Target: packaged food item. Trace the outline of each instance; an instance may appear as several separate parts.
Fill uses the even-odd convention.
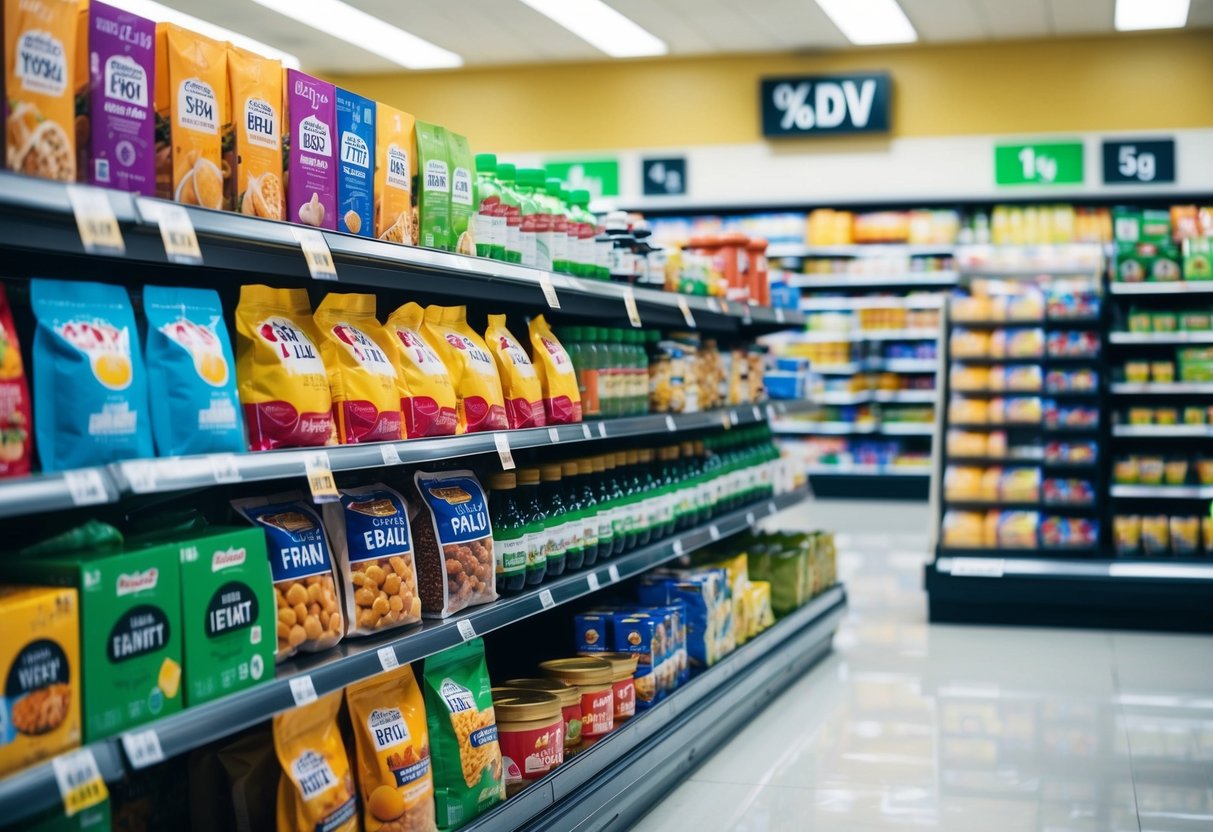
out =
[[[1201,458],[1196,461],[1196,467],[1198,480],[1201,485],[1213,485],[1213,459],[1205,458]]]
[[[263,57],[229,44],[227,53],[231,119],[228,123],[232,136],[224,141],[225,150],[230,149],[233,167],[231,208],[245,215],[282,221],[286,216],[286,200],[283,179],[283,71],[280,61]]]
[[[1206,411],[1203,407],[1196,405],[1190,405],[1184,407],[1182,416],[1184,425],[1201,425],[1205,424],[1207,415]]]
[[[284,106],[287,127],[283,139],[287,160],[286,217],[289,221],[331,230],[336,230],[337,159],[333,155],[333,137],[336,125],[336,95],[334,86],[294,69],[287,69],[285,77]]]
[[[1140,456],[1138,460],[1138,474],[1139,482],[1144,485],[1161,485],[1165,470],[1165,464],[1162,457],[1150,456]]]
[[[413,438],[454,435],[457,427],[456,393],[449,373],[438,353],[422,334],[424,309],[416,303],[408,303],[394,311],[385,324],[396,368],[405,438]]]
[[[31,412],[30,395],[20,347],[5,287],[0,283],[0,477],[21,476],[30,473],[32,452],[31,435]]]
[[[241,286],[240,301],[236,311],[237,331],[237,360],[239,389],[250,450],[323,445],[330,442],[335,433],[329,379],[318,346],[320,339],[314,324],[307,292],[303,289],[276,289],[259,285]]]
[[[228,123],[227,50],[224,44],[170,23],[157,23],[155,80],[156,140],[156,196],[182,203],[216,209],[224,207],[225,183],[232,171],[223,169],[221,126]]]
[[[28,0],[24,2],[9,1],[4,4],[4,44],[6,95],[6,159],[8,169],[28,175],[68,182],[77,179],[76,161],[75,92],[72,81],[78,76],[76,71],[79,3],[75,0]]]
[[[411,245],[418,245],[417,198],[414,181],[418,174],[417,140],[414,116],[379,102],[377,106],[378,121],[376,131],[374,233],[380,239]]]
[[[1040,499],[1041,487],[1041,470],[1037,468],[1014,468],[1004,472],[999,480],[998,490],[1000,499],[1006,502],[1034,502]]]
[[[1114,515],[1113,520],[1113,534],[1116,553],[1121,556],[1130,556],[1138,554],[1141,546],[1142,526],[1142,518],[1138,515]]]
[[[542,314],[531,319],[529,330],[532,352],[541,385],[546,422],[550,425],[574,423],[582,421],[582,405],[575,365]]]
[[[490,683],[482,639],[475,638],[425,659],[423,679],[426,716],[432,752],[436,818],[440,829],[455,829],[478,817],[505,798],[502,760]]]
[[[329,372],[329,380],[338,439],[343,445],[402,439],[397,372],[385,345],[387,340],[375,316],[376,296],[372,294],[350,294],[331,292],[325,296],[315,312],[314,320],[321,337],[320,346],[322,359]]]
[[[536,368],[521,345],[507,328],[505,315],[489,315],[484,340],[495,361],[501,382],[509,428],[516,429],[544,426],[546,423],[542,389]]]
[[[1074,478],[1048,478],[1043,481],[1043,501],[1050,505],[1093,505],[1096,498],[1095,488],[1091,481]]]
[[[375,204],[374,200],[376,153],[377,108],[375,102],[344,89],[335,88],[336,128],[340,144],[340,158],[337,169],[336,219],[337,230],[366,237],[375,237],[374,218]]]
[[[467,324],[465,306],[446,307],[430,306],[425,309],[422,334],[437,351],[450,375],[457,397],[457,433],[465,433],[508,429],[508,422],[500,380],[495,362],[482,338]]]
[[[418,588],[424,617],[444,618],[469,606],[490,602],[496,599],[492,533],[485,495],[474,473],[464,470],[429,472],[419,471],[414,474],[414,485],[419,498],[412,521],[418,571]]]
[[[581,726],[583,741],[593,742],[614,731],[614,699],[611,666],[607,660],[595,656],[548,660],[539,664],[540,672],[550,678],[556,679],[576,688],[580,696],[581,706]],[[651,691],[642,692],[637,684],[637,698],[651,697]]]
[[[450,210],[451,196],[450,171],[445,128],[418,120],[415,124],[418,160],[417,175],[419,180],[417,188],[417,203],[419,219],[419,244],[426,247],[451,250],[451,236]]]
[[[337,720],[342,700],[342,691],[334,691],[309,704],[288,710],[273,716],[274,746],[282,772],[277,791],[276,825],[279,832],[356,832],[360,829],[354,779]]]
[[[947,451],[950,456],[959,457],[978,457],[987,455],[986,433],[981,432],[950,429],[946,438]]]
[[[418,592],[407,503],[399,493],[381,483],[367,486],[341,489],[341,501],[324,504],[323,513],[340,573],[346,620],[345,635],[350,636],[368,635],[420,621],[422,607]]]
[[[563,723],[563,745],[566,753],[582,744],[581,731],[581,714],[580,695],[576,687],[554,678],[518,678],[505,681],[501,687],[543,691],[556,695],[561,704]]]
[[[1166,515],[1150,515],[1141,517],[1141,540],[1143,551],[1146,556],[1166,555],[1170,553],[1169,520]]]
[[[1139,478],[1138,461],[1136,457],[1130,456],[1131,457],[1122,458],[1115,460],[1113,468],[1113,478],[1116,483],[1121,484],[1136,484]]]
[[[953,331],[950,338],[950,352],[952,357],[957,359],[985,357],[991,355],[991,340],[989,332],[962,329],[958,328]]]
[[[1213,517],[1207,516],[1201,516],[1201,526],[1202,546],[1205,554],[1213,553]]]
[[[219,296],[214,290],[147,286],[143,290],[143,309],[148,323],[146,349],[149,384],[158,394],[150,397],[151,426],[157,449],[162,456],[243,451],[246,446],[232,352]]]
[[[77,589],[71,588],[6,586],[0,586],[0,616],[6,636],[0,650],[0,667],[6,680],[4,695],[0,700],[0,775],[7,775],[79,744],[81,740],[81,655],[79,639],[79,610]]]
[[[1038,545],[1037,540],[1037,534],[1040,523],[1040,513],[1035,511],[1003,511],[998,514],[996,526],[996,545],[1005,548],[1034,548]]]
[[[147,378],[138,343],[134,316],[126,290],[117,285],[37,279],[31,281],[31,303],[37,322],[34,344],[34,415],[39,454],[43,470],[54,471],[153,455],[151,427],[148,418]]]
[[[446,134],[447,150],[450,169],[450,239],[454,252],[473,256],[477,253],[473,218],[477,212],[478,203],[475,198],[476,167],[475,162],[466,137],[448,130]]]
[[[1169,459],[1164,464],[1164,479],[1167,485],[1183,485],[1187,480],[1189,465],[1188,459]]]
[[[1098,542],[1099,522],[1080,517],[1048,516],[1041,521],[1039,534],[1041,546],[1046,548],[1063,549],[1091,548]]]
[[[1130,361],[1125,363],[1125,375],[1126,381],[1133,383],[1143,383],[1149,380],[1150,370],[1150,363],[1145,361]]]
[[[981,481],[984,469],[978,467],[958,466],[948,466],[945,471],[944,478],[944,485],[945,499],[952,501],[958,501],[980,499],[982,491]]]
[[[1175,379],[1175,367],[1174,362],[1168,361],[1155,361],[1150,363],[1150,376],[1154,382],[1163,383],[1172,383]]]
[[[267,496],[233,500],[232,507],[254,525],[263,528],[274,585],[277,613],[277,643],[275,658],[279,662],[300,651],[315,652],[327,649],[338,643],[344,633],[343,618],[335,589],[333,565],[323,524],[315,511],[297,491]]]
[[[1177,556],[1192,555],[1197,551],[1200,545],[1200,518],[1195,516],[1173,516],[1169,518],[1171,546],[1172,553]]]
[[[616,726],[635,715],[637,702],[634,678],[640,656],[630,653],[605,652],[596,656],[609,662],[611,666],[614,717]]]
[[[506,796],[511,796],[533,781],[538,780],[564,761],[563,718],[560,698],[553,693],[541,690],[506,687],[493,687],[492,699],[497,721],[498,733],[501,750]]]
[[[346,696],[355,738],[359,788],[362,796],[364,828],[366,832],[436,832],[433,782],[426,712],[422,691],[409,664],[348,686]]]

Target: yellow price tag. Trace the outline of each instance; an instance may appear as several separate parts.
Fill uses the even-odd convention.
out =
[[[295,237],[300,244],[312,279],[334,281],[338,280],[335,264],[325,238],[319,230],[307,228],[292,228]]]
[[[315,452],[307,455],[305,459],[305,470],[313,502],[317,504],[338,501],[340,497],[327,455],[323,452]]]
[[[84,249],[88,254],[98,254],[121,255],[125,253],[125,243],[114,212],[106,192],[100,189],[73,184],[68,184],[67,191]]]
[[[628,318],[631,326],[639,329],[642,325],[633,287],[627,286],[624,291],[624,300]]]
[[[167,258],[170,262],[191,265],[201,265],[203,260],[196,233],[189,215],[184,206],[168,202],[154,203],[143,202],[140,206],[145,207],[150,204],[156,204],[154,211],[159,227]]]
[[[102,803],[108,796],[108,791],[100,772],[95,756],[90,748],[85,747],[52,759],[52,765],[64,807],[66,816],[71,817],[79,812]]]
[[[690,329],[696,329],[696,322],[689,305],[687,298],[679,294],[677,302],[686,324]]]

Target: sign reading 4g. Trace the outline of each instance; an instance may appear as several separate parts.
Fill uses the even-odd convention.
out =
[[[995,146],[995,180],[997,185],[1035,185],[1080,184],[1083,180],[1083,142],[1061,142],[1001,145]]]
[[[763,79],[760,86],[763,136],[770,137],[805,136],[825,134],[872,133],[889,132],[890,79],[888,74],[876,72],[839,76],[801,76]]]
[[[668,196],[673,195],[683,195],[687,193],[686,162],[685,156],[675,158],[647,158],[642,161],[643,179],[643,192],[645,196],[658,195]]]

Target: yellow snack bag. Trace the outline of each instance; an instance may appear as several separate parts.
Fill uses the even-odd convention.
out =
[[[414,116],[382,103],[376,103],[375,170],[374,192],[375,196],[374,229],[376,237],[394,242],[415,245],[418,241],[417,211],[412,191],[412,182],[416,174],[417,160]]]
[[[433,832],[436,828],[427,723],[423,695],[411,667],[405,665],[350,686],[345,690],[355,737],[358,781],[362,797],[365,832]]]
[[[228,84],[231,109],[230,127],[233,134],[232,142],[225,137],[224,146],[233,149],[235,175],[228,180],[232,184],[231,209],[247,215],[282,220],[285,216],[285,191],[283,181],[282,122],[282,67],[280,61],[263,57],[229,44],[227,50]]]
[[[540,380],[546,421],[548,425],[574,423],[582,421],[582,407],[577,377],[571,359],[552,331],[543,314],[531,320],[529,330],[534,365]]]
[[[313,321],[307,292],[303,289],[276,289],[261,285],[241,286],[240,300],[236,311],[237,325],[236,361],[239,392],[251,451],[327,444],[334,434],[331,396],[328,376],[318,346],[320,340]]]
[[[276,824],[278,832],[313,832],[319,828],[330,832],[356,832],[359,828],[353,776],[337,721],[343,693],[335,691],[310,704],[283,712],[273,718],[274,746],[282,771],[278,786]]]
[[[6,135],[6,164],[9,169],[29,175],[62,181],[75,181],[76,175],[75,94],[79,5],[77,0],[7,0],[4,4],[4,47],[7,106]]]
[[[183,203],[216,209],[224,207],[225,182],[231,173],[221,156],[221,130],[228,120],[227,50],[224,44],[170,23],[159,23],[157,27],[155,86],[157,196]]]
[[[413,438],[452,435],[456,433],[456,395],[448,370],[435,349],[421,333],[425,310],[419,305],[411,302],[399,308],[388,318],[385,328],[398,372],[398,383],[405,438]]]
[[[425,309],[422,333],[437,350],[450,374],[457,397],[457,433],[502,430],[509,428],[499,376],[494,360],[482,338],[466,322],[466,306],[446,307],[430,306]]]
[[[521,345],[507,328],[505,315],[489,315],[484,340],[495,361],[500,376],[509,428],[516,429],[545,426],[546,422],[542,400],[542,390],[536,368]]]
[[[369,294],[329,293],[317,308],[314,318],[320,337],[321,356],[328,371],[338,439],[343,445],[401,439],[401,419],[396,370],[385,346],[387,338],[375,316],[376,296]]]

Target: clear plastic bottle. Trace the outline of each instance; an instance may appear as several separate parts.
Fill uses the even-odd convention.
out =
[[[516,176],[515,192],[518,196],[521,219],[521,261],[523,266],[540,267],[539,253],[538,249],[540,228],[543,223],[544,213],[535,198],[534,186],[539,172],[535,169],[518,169]]]
[[[478,207],[475,219],[476,255],[501,261],[505,260],[506,210],[501,197],[501,189],[496,177],[497,162],[495,154],[483,153],[476,155]]]
[[[562,199],[563,183],[559,178],[549,177],[545,179],[545,191],[549,212],[550,253],[553,271],[567,274],[572,272],[569,264],[568,233],[569,209]]]
[[[506,234],[504,244],[505,262],[522,263],[521,218],[521,200],[516,189],[516,169],[514,163],[499,163],[496,167],[496,177],[501,190],[500,194],[506,223]]]

